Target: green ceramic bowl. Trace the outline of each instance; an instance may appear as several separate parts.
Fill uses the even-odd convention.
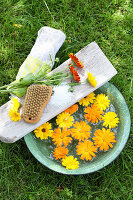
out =
[[[120,120],[120,122],[118,126],[116,138],[117,142],[114,145],[113,149],[109,150],[110,151],[103,153],[105,152],[98,154],[92,162],[85,162],[81,164],[79,168],[75,170],[66,170],[60,163],[53,159],[51,154],[52,148],[47,142],[45,143],[39,139],[36,138],[34,134],[32,132],[25,136],[24,138],[28,148],[37,160],[50,169],[59,173],[71,175],[75,175],[86,174],[94,172],[101,169],[109,164],[114,160],[116,159],[123,149],[128,139],[130,131],[130,123],[131,125],[130,114],[128,108],[123,96],[122,95],[118,89],[112,84],[108,82],[103,86],[96,91],[99,93],[103,93],[107,95],[111,101],[115,108],[117,113]]]

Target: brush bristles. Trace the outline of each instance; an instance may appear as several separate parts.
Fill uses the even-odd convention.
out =
[[[35,120],[38,116],[38,115],[40,112],[42,105],[43,107],[44,102],[46,102],[50,94],[50,88],[46,86],[42,85],[33,85],[28,88],[25,100],[25,102],[23,110],[23,115],[25,118],[29,118],[29,120],[32,119],[30,120]]]

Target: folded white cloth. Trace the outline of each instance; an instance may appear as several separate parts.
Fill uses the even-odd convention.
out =
[[[44,26],[46,27],[42,27],[38,32],[38,35],[35,43],[30,53],[26,59],[21,66],[19,70],[16,78],[17,80],[26,75],[27,73],[32,72],[32,73],[36,72],[44,61],[48,63],[52,60],[50,59],[54,60],[55,58],[55,56],[59,49],[62,45],[66,37],[64,33],[62,31],[52,28],[48,27]],[[52,68],[52,65],[51,66]]]

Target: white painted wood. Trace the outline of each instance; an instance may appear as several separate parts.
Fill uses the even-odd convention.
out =
[[[79,69],[78,71],[81,77],[82,81],[86,79],[87,77],[87,71],[92,73],[95,77],[97,81],[97,86],[96,88],[92,87],[87,83],[79,85],[74,87],[74,91],[73,94],[69,94],[72,96],[68,100],[67,104],[57,105],[52,103],[52,96],[51,99],[45,108],[42,115],[41,119],[38,123],[34,124],[30,124],[26,123],[22,118],[20,122],[12,122],[9,116],[10,101],[0,107],[0,140],[7,143],[12,143],[18,140],[23,137],[27,134],[32,131],[39,126],[48,121],[81,99],[104,84],[112,78],[117,72],[110,62],[96,43],[97,42],[93,42],[88,45],[82,49],[76,54],[79,59],[83,64],[84,65],[84,69]],[[57,68],[50,73],[54,73],[60,70],[65,69],[67,68],[69,63],[70,63],[70,58],[66,61]]]

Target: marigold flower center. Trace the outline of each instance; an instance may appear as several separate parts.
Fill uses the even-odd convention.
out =
[[[42,132],[46,132],[46,129],[44,128],[43,127]]]

